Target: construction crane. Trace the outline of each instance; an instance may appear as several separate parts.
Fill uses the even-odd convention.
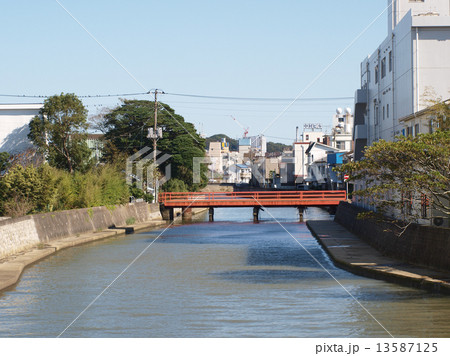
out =
[[[245,128],[236,118],[231,115],[230,115],[233,120],[241,127],[244,131],[243,137],[246,138],[247,138],[247,133],[248,135],[249,129],[250,127]]]

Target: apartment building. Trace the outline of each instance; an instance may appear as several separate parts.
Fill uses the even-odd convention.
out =
[[[362,159],[364,147],[380,139],[391,140],[398,135],[416,134],[429,131],[430,127],[425,117],[418,121],[404,120],[422,111],[426,106],[426,93],[430,92],[446,101],[450,96],[450,0],[394,0],[389,10],[388,21],[388,37],[361,64],[361,88],[355,92],[354,128],[355,160]]]

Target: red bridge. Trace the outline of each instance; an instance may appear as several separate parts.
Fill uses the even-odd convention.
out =
[[[159,202],[166,208],[183,208],[186,212],[190,212],[190,208],[197,207],[210,208],[210,220],[212,220],[213,212],[213,207],[254,207],[254,219],[256,214],[257,219],[259,209],[266,207],[297,207],[301,213],[301,219],[304,207],[316,207],[337,206],[342,201],[346,200],[346,191],[252,191],[250,192],[171,192],[159,194]]]

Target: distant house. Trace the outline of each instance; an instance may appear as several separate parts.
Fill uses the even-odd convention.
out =
[[[27,138],[29,131],[28,124],[34,116],[38,115],[40,110],[44,105],[39,103],[37,104],[0,104],[0,152],[7,152],[11,154],[16,154],[24,151],[34,146]]]
[[[339,159],[342,163],[342,158],[341,158],[344,151],[328,146],[318,142],[311,142],[306,152],[307,158],[307,177],[305,180],[311,186],[322,189],[327,189],[336,188],[337,185],[341,183],[336,175],[332,170],[333,165],[328,162],[332,162],[329,158],[334,157],[335,165]],[[335,155],[339,152],[341,155]]]
[[[97,162],[100,160],[103,154],[104,143],[103,140],[103,134],[88,134],[87,140],[87,144],[89,148],[90,148],[92,152],[91,157],[92,158]]]

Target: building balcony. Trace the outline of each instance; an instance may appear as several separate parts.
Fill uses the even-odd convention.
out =
[[[365,139],[367,139],[367,125],[356,125],[354,128],[354,140]]]
[[[355,93],[355,105],[360,104],[367,104],[368,90],[366,89],[357,89]]]

